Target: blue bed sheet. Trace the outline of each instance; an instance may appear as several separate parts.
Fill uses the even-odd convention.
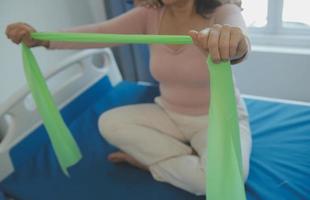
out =
[[[0,191],[0,200],[5,200],[5,199],[4,195],[2,191]]]
[[[152,102],[154,97],[159,93],[157,87],[143,86],[127,82],[123,82],[113,89],[107,79],[103,79],[63,109],[62,113],[81,149],[83,156],[83,160],[70,169],[71,178],[67,178],[62,174],[45,130],[42,126],[11,150],[11,155],[16,171],[6,179],[0,183],[0,189],[18,200],[101,200],[121,200],[125,199],[134,200],[202,200],[206,197],[198,197],[176,188],[168,184],[154,181],[150,174],[125,164],[112,164],[106,160],[107,155],[117,149],[110,145],[100,136],[97,125],[98,118],[101,113],[114,107],[145,102]],[[306,200],[310,198],[310,107],[247,99],[246,103],[249,110],[253,137],[253,150],[251,160],[250,176],[246,184],[247,200]]]

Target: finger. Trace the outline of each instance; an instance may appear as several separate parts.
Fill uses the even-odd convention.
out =
[[[209,34],[208,43],[208,50],[210,53],[212,59],[215,63],[219,63],[220,61],[219,44],[220,33],[219,28],[218,28],[214,27],[216,28],[211,29]]]
[[[237,52],[238,48],[242,35],[237,31],[232,31],[231,34],[230,39],[229,50],[230,58],[232,58],[236,57]]]
[[[10,39],[15,43],[18,44],[20,39],[18,36],[18,32],[19,32],[18,28],[15,28],[11,30],[9,34],[10,35]]]
[[[248,44],[245,37],[244,39],[243,37],[239,43],[237,48],[236,57],[235,59],[238,59],[244,56],[248,51]]]
[[[24,27],[20,26],[19,27],[14,29],[14,31],[12,31],[12,36],[15,42],[19,44],[20,42],[24,40],[25,36],[30,32]]]
[[[26,44],[28,46],[34,46],[36,42],[36,41],[32,39],[31,34],[31,32],[26,31],[24,35],[23,34],[22,42]]]
[[[17,26],[13,26],[12,24],[8,26],[6,32],[7,35],[10,39],[12,37],[15,32],[17,28]]]
[[[33,39],[32,40],[31,33],[37,31],[34,28],[27,24],[23,23],[22,23],[21,27],[22,27],[24,34],[22,35],[23,37],[23,42],[30,44],[30,43],[34,43],[37,41]]]
[[[18,44],[23,40],[27,32],[33,31],[34,29],[30,26],[29,25],[24,23],[18,22],[19,23],[15,23],[8,25],[8,26],[6,30],[6,34],[7,36],[13,43]]]
[[[12,33],[12,29],[11,28],[7,28],[6,32],[7,38],[11,39],[12,38],[11,31]]]
[[[15,34],[21,30],[23,29],[30,30],[35,30],[32,27],[24,23],[13,23],[15,24],[11,24],[7,27],[6,32],[6,33],[9,38],[12,37],[16,37],[16,35]]]
[[[198,45],[198,32],[194,30],[192,30],[188,32],[189,36],[191,37],[194,44],[197,45]]]
[[[16,27],[17,23],[11,23],[13,24],[9,24],[7,27],[8,32],[9,31],[14,28]]]
[[[9,32],[10,32],[12,28],[11,29],[11,25],[8,25],[6,29],[5,33],[7,37],[7,38],[11,38],[9,36]]]
[[[208,51],[208,44],[210,29],[207,28],[207,29],[202,30],[200,33],[200,37],[199,39],[201,43],[203,49],[207,51]]]
[[[29,31],[35,31],[35,29],[31,26],[25,23],[21,23],[20,26],[22,28]]]
[[[205,35],[202,31],[198,33],[197,42],[198,40],[198,46],[203,50],[208,50],[208,33],[206,36],[206,33]]]
[[[24,40],[25,36],[26,36],[27,32],[26,30],[20,30],[22,31],[18,31],[16,37],[18,41],[18,43],[19,43]]]
[[[18,45],[19,43],[19,41],[15,39],[11,39],[12,42]]]
[[[199,32],[198,32],[194,30],[190,30],[188,34],[192,37],[193,43],[194,44],[198,47],[202,54],[205,54],[203,55],[208,56],[208,51],[207,49],[203,49],[203,48],[198,39]]]
[[[225,25],[221,30],[220,33],[219,43],[219,47],[220,59],[223,60],[228,60],[230,57],[230,47],[229,49],[230,41],[230,27]]]

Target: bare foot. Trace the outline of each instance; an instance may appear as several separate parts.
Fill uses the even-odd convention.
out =
[[[108,157],[108,160],[114,163],[117,163],[126,162],[136,167],[145,170],[149,171],[148,170],[147,166],[146,166],[142,164],[134,158],[126,153],[120,151],[118,152],[111,153]]]

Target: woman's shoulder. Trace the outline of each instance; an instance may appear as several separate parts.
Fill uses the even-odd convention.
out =
[[[141,13],[141,17],[145,17],[145,20],[147,20],[149,24],[153,24],[158,22],[160,19],[163,13],[164,9],[164,7],[156,8],[137,7],[135,9],[134,7],[134,12]]]
[[[138,13],[150,16],[155,16],[159,15],[162,11],[163,9],[162,7],[158,8],[148,8],[141,6],[139,6],[135,8],[130,11],[133,12]]]
[[[218,18],[222,18],[223,16],[227,16],[233,14],[240,14],[242,10],[240,6],[239,6],[234,3],[223,3],[223,4],[217,7],[212,14],[212,16],[214,19],[215,21]]]
[[[140,21],[145,21],[150,22],[156,19],[159,14],[157,13],[160,13],[160,9],[150,8],[148,8],[140,6],[138,7],[136,7],[130,10],[125,13],[123,13],[122,17],[125,18],[129,18]],[[135,23],[134,21],[133,23]]]
[[[163,8],[151,8],[141,7],[137,7],[124,14],[128,17],[131,16],[135,16],[130,18],[136,20],[131,22],[133,23],[138,23],[140,22],[144,24],[146,29],[146,33],[151,34],[157,33],[156,32],[157,28],[161,15]]]
[[[240,0],[218,0],[223,4],[234,4],[238,6],[239,7],[241,7],[242,3],[242,1]]]
[[[221,5],[217,7],[214,11],[214,13],[220,13],[235,12],[240,12],[242,10],[240,6],[235,3],[222,3]]]

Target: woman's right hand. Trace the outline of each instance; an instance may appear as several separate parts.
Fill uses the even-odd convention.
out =
[[[26,46],[30,47],[43,46],[47,48],[49,47],[49,42],[47,41],[43,41],[34,39],[31,37],[31,33],[36,31],[33,27],[25,23],[20,23],[14,23],[7,26],[6,30],[6,34],[9,40],[10,39],[13,43],[18,44],[20,44],[22,41]]]

